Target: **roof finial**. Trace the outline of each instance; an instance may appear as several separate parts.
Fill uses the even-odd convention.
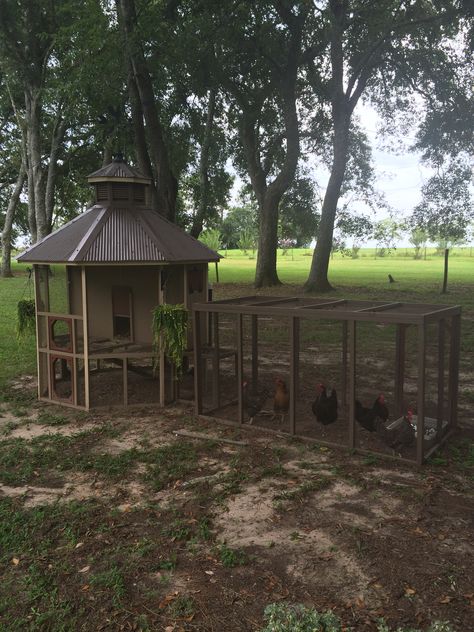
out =
[[[113,158],[113,162],[125,162],[125,159],[122,151],[118,151]]]

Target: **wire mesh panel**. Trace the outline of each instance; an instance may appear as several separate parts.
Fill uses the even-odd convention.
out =
[[[89,388],[90,406],[94,407],[123,405],[124,401],[124,393],[123,358],[111,358],[109,359],[89,360]]]
[[[159,404],[160,398],[159,367],[154,368],[152,359],[128,359],[127,364],[127,402],[129,405],[138,404]]]

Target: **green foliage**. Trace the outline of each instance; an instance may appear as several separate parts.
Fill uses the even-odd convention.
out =
[[[238,566],[245,565],[248,560],[247,556],[243,550],[239,549],[233,549],[228,547],[226,543],[221,544],[218,550],[219,554],[219,558],[224,567],[228,568],[232,568]]]
[[[17,311],[17,336],[20,338],[35,332],[35,301],[22,299],[18,302]]]
[[[209,248],[217,252],[221,246],[221,242],[220,231],[217,229],[209,229],[201,233],[199,240]]]
[[[257,246],[258,238],[258,234],[255,228],[250,227],[246,227],[241,230],[238,236],[238,246],[246,255],[248,250],[255,250]]]
[[[183,305],[173,305],[165,304],[155,307],[152,311],[152,324],[153,344],[155,356],[155,368],[157,364],[159,355],[163,352],[175,366],[178,375],[180,374],[183,360],[183,354],[187,346],[188,312]]]
[[[325,613],[321,614],[312,608],[308,608],[300,604],[296,605],[281,603],[274,603],[266,607],[264,613],[264,619],[267,625],[259,632],[340,632],[342,627],[338,617],[329,611]]]

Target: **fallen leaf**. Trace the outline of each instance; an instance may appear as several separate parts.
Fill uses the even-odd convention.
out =
[[[178,592],[174,592],[167,595],[160,603],[158,607],[162,609],[166,608],[169,604],[177,598],[179,594]]]
[[[439,603],[446,604],[451,602],[452,601],[452,597],[450,596],[446,596],[439,599]]]
[[[20,561],[19,558],[14,557],[13,559],[12,557],[12,564],[16,566],[18,565]]]
[[[380,584],[376,583],[372,585],[374,586],[373,587],[380,590],[381,589],[384,587]]]
[[[334,554],[333,554],[329,552],[323,552],[317,557],[322,560],[329,560],[334,558]]]
[[[81,573],[85,573],[89,571],[90,570],[90,566],[86,566],[84,567],[77,572]]]
[[[85,591],[89,590],[90,586],[91,585],[86,584],[82,586],[81,589],[83,591]]]
[[[405,595],[407,596],[411,596],[416,594],[416,590],[410,587],[406,587],[405,590]]]
[[[173,632],[175,630],[175,626],[166,626],[165,631],[166,632]]]
[[[78,542],[75,547],[75,549],[77,549],[83,546],[84,543],[82,542]]]
[[[210,576],[214,575],[214,572],[210,570],[205,570],[207,571],[203,571],[208,575],[212,575]]]

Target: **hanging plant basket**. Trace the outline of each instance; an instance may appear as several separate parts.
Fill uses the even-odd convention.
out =
[[[31,333],[35,333],[35,301],[30,299],[31,300],[19,300],[17,307],[17,334],[18,338],[22,338]]]
[[[187,345],[188,312],[184,305],[176,305],[164,304],[153,308],[152,313],[153,317],[152,322],[153,346],[155,356],[154,367],[156,368],[160,354],[164,353],[167,358],[176,368],[177,376],[181,374],[183,359],[183,355]]]

